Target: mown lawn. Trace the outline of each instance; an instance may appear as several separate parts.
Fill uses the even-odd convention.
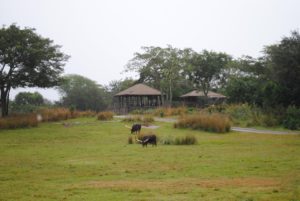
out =
[[[74,123],[67,127],[59,123],[42,123],[38,128],[0,131],[0,201],[15,200],[73,200],[77,201],[120,200],[163,200],[228,200],[251,201],[260,200],[271,201],[282,200],[295,201],[300,200],[300,135],[276,135],[248,134],[233,132],[226,134],[215,134],[190,130],[174,129],[171,123],[154,123],[160,127],[155,130],[143,129],[143,133],[152,131],[161,139],[183,136],[190,134],[197,137],[198,144],[186,146],[180,145],[163,145],[159,143],[157,147],[142,148],[139,144],[128,144],[129,130],[123,122],[101,122],[91,118],[85,118],[69,121]]]

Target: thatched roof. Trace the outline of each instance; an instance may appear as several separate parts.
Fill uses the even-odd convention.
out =
[[[190,97],[203,97],[204,95],[203,91],[193,90],[195,91],[192,91],[188,93],[181,96],[180,96],[181,98]],[[207,95],[210,98],[225,98],[227,97],[221,94],[216,93],[211,91],[209,91]]]
[[[116,96],[131,96],[136,95],[140,96],[145,95],[161,95],[161,92],[158,90],[143,84],[137,84],[127,89],[122,91],[115,95]]]

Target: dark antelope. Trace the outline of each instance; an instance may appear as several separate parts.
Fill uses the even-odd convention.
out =
[[[141,139],[137,139],[138,142],[141,143],[143,147],[146,146],[147,148],[147,144],[152,144],[153,147],[154,145],[157,146],[157,140],[156,135],[144,135],[146,136],[142,136]]]
[[[135,134],[140,133],[141,129],[141,124],[134,124],[131,129],[131,134]]]

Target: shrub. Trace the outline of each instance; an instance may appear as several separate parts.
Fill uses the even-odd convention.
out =
[[[0,119],[0,129],[12,129],[21,128],[34,127],[38,126],[38,122],[37,117],[35,114],[31,114],[29,115],[20,115],[11,117],[1,118]]]
[[[109,111],[104,111],[106,112],[102,112],[98,113],[97,118],[98,120],[103,121],[112,120],[113,118],[114,113]]]
[[[222,133],[229,132],[231,127],[229,119],[227,116],[219,114],[207,114],[201,113],[203,114],[193,115],[187,116],[180,118],[178,122],[174,124],[175,129],[176,128],[189,128],[203,130],[213,132]]]
[[[227,105],[225,108],[224,113],[229,115],[231,118],[239,120],[248,120],[252,118],[252,114],[253,115],[251,106],[247,104],[233,104],[231,105]]]
[[[287,109],[285,117],[283,121],[283,123],[284,127],[293,130],[295,130],[300,128],[300,108],[298,108],[295,106],[289,106]]]

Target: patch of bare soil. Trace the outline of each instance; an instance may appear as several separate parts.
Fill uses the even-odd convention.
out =
[[[277,187],[281,185],[280,180],[272,178],[235,178],[231,179],[225,178],[219,179],[194,179],[172,180],[166,180],[162,181],[158,180],[125,180],[103,181],[90,181],[83,183],[74,185],[70,188],[104,188],[125,189],[129,190],[136,189],[165,189],[180,190],[200,187],[201,188],[213,188],[236,187]]]

